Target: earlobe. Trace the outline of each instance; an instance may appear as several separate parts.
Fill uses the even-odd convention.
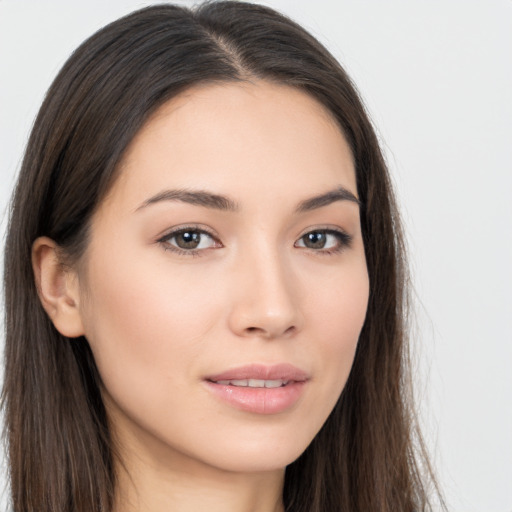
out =
[[[41,237],[36,239],[32,247],[32,263],[37,291],[43,307],[49,316],[57,330],[63,335],[69,337],[77,337],[85,334],[79,307],[79,298],[80,294],[78,277],[74,271],[64,266],[58,256],[58,246],[53,240],[47,237]]]

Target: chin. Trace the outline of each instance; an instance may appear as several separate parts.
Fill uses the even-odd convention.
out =
[[[289,435],[284,439],[280,436],[263,440],[258,438],[252,441],[246,437],[241,437],[237,443],[234,439],[229,444],[223,443],[217,443],[214,450],[209,449],[208,453],[203,452],[202,458],[207,464],[229,472],[246,473],[268,472],[282,470],[299,458],[309,445],[313,438],[297,437]]]

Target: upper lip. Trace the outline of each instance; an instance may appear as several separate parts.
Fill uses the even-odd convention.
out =
[[[233,368],[217,374],[207,376],[205,380],[216,382],[216,381],[237,380],[253,379],[266,380],[277,380],[302,382],[309,379],[309,375],[304,371],[288,363],[271,365],[253,364]]]

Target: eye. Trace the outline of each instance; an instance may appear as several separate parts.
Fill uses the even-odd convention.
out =
[[[175,230],[167,234],[157,241],[164,244],[165,249],[177,252],[183,254],[196,254],[198,251],[208,249],[214,247],[220,247],[220,243],[210,234],[204,230],[193,227],[186,227]]]
[[[315,250],[329,254],[339,252],[350,245],[352,239],[350,235],[342,231],[327,229],[319,229],[304,234],[295,244],[295,246]]]

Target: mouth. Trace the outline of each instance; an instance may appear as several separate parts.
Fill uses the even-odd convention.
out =
[[[250,379],[238,379],[236,380],[226,380],[210,381],[217,384],[222,385],[227,385],[239,387],[262,388],[277,388],[282,387],[286,385],[291,381],[287,380],[272,380]]]
[[[252,365],[231,369],[216,375],[208,376],[205,380],[206,387],[222,402],[239,410],[259,414],[276,414],[284,412],[292,408],[302,396],[305,386],[309,379],[309,375],[305,372],[292,365],[285,364],[271,366],[261,365]]]

